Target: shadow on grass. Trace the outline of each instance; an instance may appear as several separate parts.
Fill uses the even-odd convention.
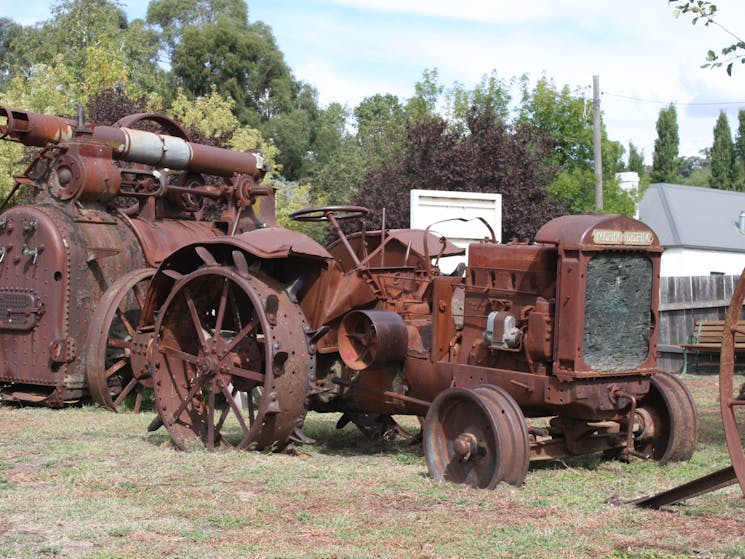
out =
[[[370,455],[407,455],[420,458],[423,456],[421,438],[417,438],[414,442],[402,436],[397,436],[393,438],[371,438],[351,424],[341,429],[336,429],[335,423],[338,416],[334,414],[329,417],[307,421],[303,431],[305,435],[317,441],[309,447],[324,455],[339,456]]]

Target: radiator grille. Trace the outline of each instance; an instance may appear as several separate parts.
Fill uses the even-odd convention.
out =
[[[645,255],[637,253],[600,253],[588,262],[586,295],[583,354],[584,362],[595,371],[618,371],[634,369],[645,361],[649,353],[651,325],[652,267],[651,262]]]

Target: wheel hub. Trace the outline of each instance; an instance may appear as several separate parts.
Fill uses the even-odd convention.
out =
[[[478,450],[478,441],[475,435],[471,433],[462,433],[457,436],[453,442],[453,447],[456,455],[463,460],[467,460]]]
[[[653,438],[655,433],[654,424],[654,419],[648,410],[644,408],[640,408],[635,411],[632,428],[637,440],[648,440]]]
[[[197,369],[200,374],[205,375],[211,375],[215,373],[217,368],[217,364],[213,358],[209,356],[199,358],[197,365]]]

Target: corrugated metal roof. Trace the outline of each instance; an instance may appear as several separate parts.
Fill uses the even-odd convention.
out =
[[[738,231],[738,219],[741,212],[745,210],[745,193],[726,191],[708,188],[661,183],[651,184],[641,201],[639,207],[639,219],[651,227],[657,234],[663,247],[676,247],[745,252],[745,235]]]

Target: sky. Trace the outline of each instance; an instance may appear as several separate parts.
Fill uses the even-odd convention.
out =
[[[692,25],[690,16],[682,15],[676,19],[667,0],[524,0],[520,2],[484,0],[247,0],[250,21],[262,21],[272,28],[279,47],[296,78],[312,84],[318,91],[322,107],[336,101],[353,108],[365,97],[379,93],[391,93],[403,99],[411,97],[425,70],[437,68],[440,84],[449,87],[456,83],[472,89],[484,76],[493,73],[506,80],[526,73],[534,80],[544,75],[560,87],[566,85],[591,99],[593,76],[599,76],[603,119],[609,138],[628,146],[629,141],[644,150],[646,161],[651,164],[659,111],[671,102],[677,105],[681,155],[694,156],[713,143],[713,129],[720,110],[726,110],[733,135],[738,126],[737,111],[745,106],[745,65],[736,65],[730,78],[723,69],[702,69],[708,49],[718,51],[736,40],[717,26]],[[11,0],[0,0],[0,15],[28,25],[51,18],[50,6],[57,0],[24,0],[21,12]],[[745,3],[741,0],[714,0],[718,8],[717,21],[733,34],[745,38]],[[144,17],[150,0],[121,0],[130,20]]]

